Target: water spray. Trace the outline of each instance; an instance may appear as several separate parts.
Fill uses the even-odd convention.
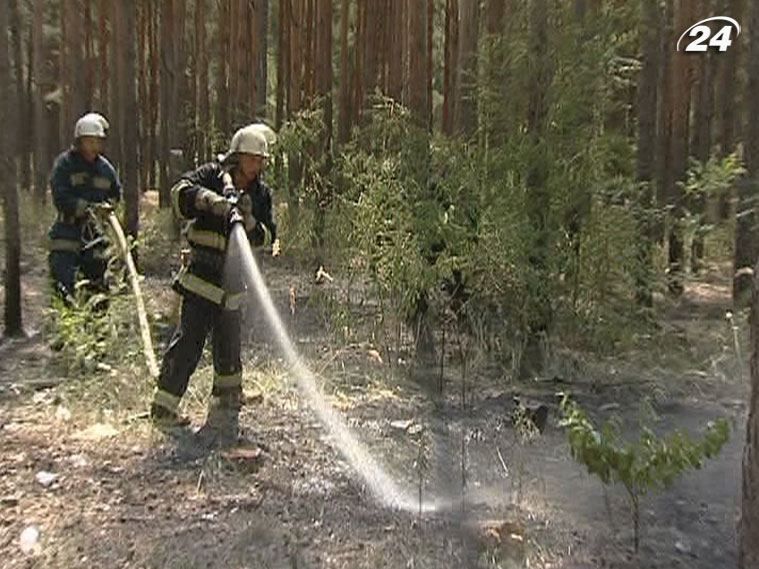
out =
[[[250,248],[245,232],[240,223],[233,227],[230,237],[229,253],[240,263],[246,282],[254,289],[269,322],[274,329],[277,341],[283,351],[298,386],[320,421],[329,432],[336,447],[359,475],[376,499],[387,506],[408,511],[419,511],[430,512],[439,509],[440,504],[429,501],[420,504],[415,492],[410,488],[402,488],[373,457],[348,426],[342,416],[331,406],[317,386],[316,377],[302,361],[291,340],[274,305],[262,275]]]

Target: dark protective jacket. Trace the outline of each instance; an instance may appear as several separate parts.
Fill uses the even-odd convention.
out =
[[[54,164],[50,179],[53,202],[58,211],[57,219],[49,233],[51,251],[57,250],[77,252],[81,251],[83,231],[88,222],[87,207],[92,204],[108,201],[117,202],[121,199],[122,187],[115,169],[107,159],[101,155],[92,163],[86,161],[76,149],[72,148],[59,155]]]
[[[228,228],[226,219],[211,210],[203,199],[211,191],[215,197],[224,195],[224,169],[219,162],[211,162],[181,176],[172,189],[172,209],[179,219],[190,221],[185,234],[191,247],[190,263],[181,270],[174,283],[175,289],[181,294],[191,293],[228,308],[238,308],[241,298],[239,286],[224,286],[224,264],[228,243]],[[259,247],[265,244],[268,236],[271,243],[276,240],[277,231],[272,202],[271,189],[258,178],[238,194],[238,206],[243,214],[247,236],[252,246]]]

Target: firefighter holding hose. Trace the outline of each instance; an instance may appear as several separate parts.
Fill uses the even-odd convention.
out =
[[[187,425],[189,421],[177,413],[178,405],[199,362],[207,337],[211,335],[214,371],[211,403],[206,424],[207,430],[228,442],[237,436],[238,415],[242,404],[241,314],[244,286],[225,265],[231,229],[237,224],[242,224],[252,246],[261,248],[269,238],[272,246],[272,255],[276,257],[280,251],[273,211],[271,190],[261,180],[268,156],[268,142],[275,134],[264,124],[252,124],[240,129],[234,134],[227,154],[182,176],[171,190],[173,212],[178,218],[189,221],[186,236],[190,246],[189,258],[174,281],[174,288],[182,297],[180,322],[165,352],[150,412],[153,422],[159,426],[170,427]]]
[[[96,220],[96,215],[112,210],[114,203],[120,201],[122,188],[116,170],[102,154],[104,141],[107,135],[108,122],[101,114],[89,113],[80,118],[75,125],[73,146],[56,158],[50,178],[54,205],[58,211],[56,220],[49,232],[49,266],[55,290],[65,302],[73,302],[78,271],[96,288],[105,289],[105,274],[108,260],[106,256],[107,243]]]

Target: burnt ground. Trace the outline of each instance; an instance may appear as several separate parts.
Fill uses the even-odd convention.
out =
[[[418,427],[425,426],[428,466],[423,471],[422,498],[447,496],[455,506],[434,513],[402,512],[383,506],[369,493],[355,469],[345,461],[290,381],[278,353],[267,344],[265,329],[253,325],[246,346],[246,391],[250,398],[241,422],[260,450],[240,456],[200,447],[192,431],[172,437],[152,430],[143,417],[149,394],[149,381],[139,362],[91,377],[69,377],[62,371],[44,328],[45,264],[24,267],[28,338],[0,344],[0,550],[4,567],[260,568],[457,567],[649,568],[682,567],[710,569],[736,566],[735,528],[745,413],[745,393],[724,311],[730,303],[727,282],[717,272],[687,288],[686,296],[663,314],[660,344],[605,359],[556,351],[554,365],[571,358],[571,370],[557,380],[515,385],[500,371],[484,368],[471,372],[471,398],[463,410],[458,395],[459,371],[449,364],[444,395],[434,397],[366,343],[335,343],[322,314],[307,302],[317,294],[308,273],[285,263],[267,267],[268,280],[282,312],[289,310],[290,288],[295,282],[303,308],[289,322],[308,363],[322,376],[327,397],[393,477],[418,493]],[[644,498],[641,552],[632,555],[632,530],[624,491],[617,487],[606,489],[572,460],[556,414],[556,391],[570,391],[597,420],[616,414],[630,426],[648,408],[657,429],[699,431],[710,418],[728,417],[735,429],[721,454],[701,470],[687,474],[668,491]],[[545,434],[527,442],[517,437],[509,420],[515,394],[547,404],[551,410]],[[202,425],[210,368],[204,360],[186,403],[196,428]],[[151,311],[171,312],[165,274],[145,281]],[[32,551],[22,551],[19,536],[32,525],[40,534]],[[54,474],[53,482],[36,480],[42,471]],[[745,351],[745,329],[739,327],[739,346]],[[466,457],[462,484],[461,439]]]

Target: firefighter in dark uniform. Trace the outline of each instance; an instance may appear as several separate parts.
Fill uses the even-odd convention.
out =
[[[79,119],[75,125],[73,146],[56,159],[50,178],[54,205],[58,211],[56,220],[49,232],[49,265],[55,289],[66,302],[73,302],[78,271],[96,288],[105,288],[104,278],[107,266],[106,248],[108,244],[95,221],[94,213],[108,211],[120,200],[122,188],[116,170],[102,154],[103,144],[107,134],[108,122],[103,116],[96,113],[88,113]]]
[[[165,353],[151,409],[151,417],[156,424],[163,426],[179,426],[189,424],[188,420],[177,413],[177,408],[201,357],[207,337],[211,333],[214,373],[211,404],[206,424],[213,431],[218,420],[220,430],[237,435],[237,419],[242,402],[241,327],[241,308],[244,286],[238,279],[225,279],[225,262],[230,230],[235,223],[243,223],[250,243],[255,247],[262,247],[268,238],[272,245],[272,256],[279,256],[280,249],[273,212],[271,190],[260,180],[268,154],[267,132],[274,133],[266,125],[256,124],[239,129],[232,139],[229,152],[218,161],[205,164],[181,177],[172,189],[172,205],[175,215],[190,222],[185,235],[191,247],[189,261],[180,271],[174,282],[174,288],[182,297],[180,322]]]

